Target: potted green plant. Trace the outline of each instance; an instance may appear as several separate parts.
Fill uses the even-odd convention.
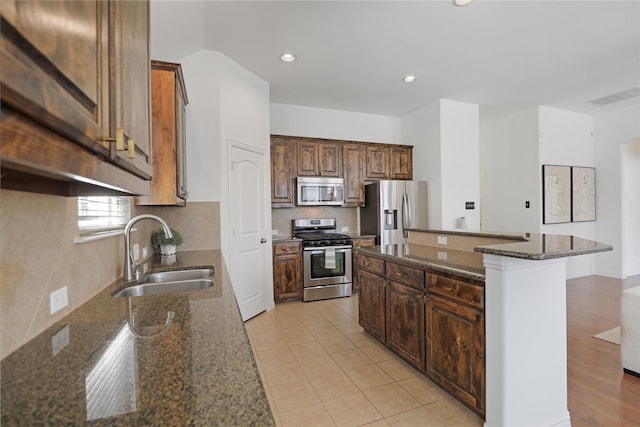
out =
[[[173,237],[169,238],[167,237],[162,229],[160,229],[153,233],[151,239],[152,246],[160,248],[160,252],[162,256],[170,256],[176,254],[176,246],[177,246],[183,243],[183,239],[181,235],[177,230],[171,229]]]

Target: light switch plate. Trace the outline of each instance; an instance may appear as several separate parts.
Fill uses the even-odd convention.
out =
[[[341,230],[341,232],[348,232],[349,230],[349,228],[347,227],[342,227]]]
[[[447,245],[447,237],[445,236],[437,236],[437,243],[441,245]]]
[[[447,260],[447,252],[439,251],[438,250],[437,255],[438,259],[441,260]]]

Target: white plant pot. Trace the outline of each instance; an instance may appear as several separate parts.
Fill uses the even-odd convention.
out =
[[[176,245],[162,245],[161,244],[160,249],[161,256],[171,256],[176,254]]]

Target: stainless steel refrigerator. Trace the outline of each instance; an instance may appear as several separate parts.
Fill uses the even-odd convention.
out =
[[[365,187],[365,206],[360,209],[360,234],[376,234],[376,244],[383,245],[405,243],[407,235],[406,228],[426,229],[428,225],[427,220],[427,182],[421,181],[382,180],[369,183]]]

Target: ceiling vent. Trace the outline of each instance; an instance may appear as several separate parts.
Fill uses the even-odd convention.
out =
[[[640,85],[632,88],[606,96],[589,101],[588,103],[596,105],[603,106],[618,102],[632,98],[640,96]]]

